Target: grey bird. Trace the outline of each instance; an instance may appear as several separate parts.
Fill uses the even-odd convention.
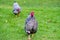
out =
[[[18,16],[19,16],[19,15],[21,11],[21,7],[19,5],[16,1],[14,1],[13,8],[13,13]]]
[[[25,27],[25,31],[28,35],[28,40],[32,39],[30,37],[31,34],[33,37],[33,33],[34,35],[37,31],[38,26],[38,22],[36,20],[34,16],[34,12],[31,12],[27,19],[26,18]]]

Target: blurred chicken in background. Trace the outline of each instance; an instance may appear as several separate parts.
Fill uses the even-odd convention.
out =
[[[19,15],[21,11],[21,7],[19,5],[16,1],[14,1],[13,8],[13,13],[18,16],[19,16]]]

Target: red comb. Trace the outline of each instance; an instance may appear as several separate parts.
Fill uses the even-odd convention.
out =
[[[31,13],[31,17],[33,17],[34,16],[34,12],[32,11]]]

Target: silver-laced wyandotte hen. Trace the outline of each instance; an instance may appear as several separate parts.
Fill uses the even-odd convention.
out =
[[[18,16],[19,16],[19,15],[21,11],[21,7],[19,5],[16,1],[14,1],[13,8],[13,13]]]
[[[30,35],[34,36],[32,35],[35,34],[37,31],[38,24],[34,16],[34,12],[31,12],[27,19],[26,20],[25,26],[25,30],[28,35],[28,40],[31,40]]]

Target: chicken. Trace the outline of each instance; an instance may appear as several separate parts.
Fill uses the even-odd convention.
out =
[[[13,5],[13,13],[18,16],[19,16],[20,11],[21,13],[21,8],[16,1],[15,1]]]
[[[33,34],[37,32],[38,23],[37,22],[34,16],[34,12],[33,13],[32,11],[26,20],[25,26],[25,30],[28,35],[28,39],[30,40],[31,38],[30,39],[30,34]]]

